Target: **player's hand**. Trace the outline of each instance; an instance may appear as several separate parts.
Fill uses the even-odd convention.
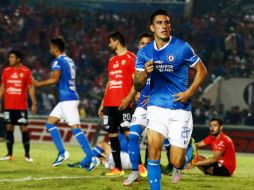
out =
[[[103,105],[101,105],[98,110],[98,114],[99,118],[103,118],[104,113],[103,112],[103,107],[104,109]]]
[[[142,107],[144,107],[148,105],[149,100],[149,96],[144,96],[145,98],[146,99],[141,102]]]
[[[145,73],[150,74],[152,71],[153,73],[154,67],[154,65],[152,61],[151,60],[147,62],[146,62],[144,66],[145,66]]]
[[[31,112],[32,114],[36,114],[37,110],[37,105],[33,104],[31,107]]]
[[[129,105],[131,101],[131,99],[127,97],[123,99],[121,104],[118,108],[120,111],[125,110]]]
[[[190,98],[191,96],[192,95],[187,92],[189,91],[183,91],[185,92],[181,92],[179,93],[174,95],[175,99],[175,101],[182,103],[186,103]]]
[[[137,103],[140,97],[140,92],[137,92],[134,98]]]

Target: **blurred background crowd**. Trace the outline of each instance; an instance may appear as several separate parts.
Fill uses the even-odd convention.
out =
[[[0,7],[0,72],[8,63],[7,54],[10,49],[15,48],[19,49],[24,53],[25,57],[23,64],[29,67],[32,70],[34,78],[41,79],[47,78],[50,71],[49,39],[60,35],[64,37],[67,44],[67,54],[75,61],[77,68],[77,87],[81,98],[80,113],[82,118],[97,116],[97,110],[104,92],[105,83],[107,79],[107,64],[109,59],[112,55],[108,47],[108,35],[114,31],[120,31],[125,35],[128,49],[135,53],[137,52],[137,40],[140,34],[144,32],[149,32],[149,18],[150,12],[140,10],[139,12],[104,10],[85,7],[80,9],[69,7],[45,6],[42,0],[35,4],[30,4],[24,1],[18,7],[10,3]],[[188,17],[178,13],[172,13],[172,35],[183,39],[189,42],[204,62],[209,71],[209,75],[193,101],[193,115],[195,123],[206,124],[211,116],[218,115],[224,118],[226,123],[233,124],[241,124],[254,125],[254,112],[253,108],[241,110],[237,104],[229,110],[224,110],[224,104],[212,105],[209,99],[199,98],[206,86],[212,83],[219,76],[226,78],[235,77],[244,77],[248,78],[254,76],[254,15],[252,11],[241,9],[241,7],[246,7],[246,1],[229,0],[216,3],[210,0],[203,2],[198,0],[194,2],[192,14]],[[47,88],[37,89],[38,107],[39,114],[48,114],[51,110],[57,101],[55,88]],[[190,82],[195,73],[190,70]]]

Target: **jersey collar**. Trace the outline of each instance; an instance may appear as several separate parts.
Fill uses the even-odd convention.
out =
[[[59,58],[63,56],[66,56],[66,54],[64,53],[60,55],[56,58]]]
[[[172,36],[169,36],[169,40],[168,43],[166,43],[163,47],[162,46],[159,50],[156,45],[155,40],[154,41],[154,49],[158,51],[165,49],[169,44],[171,42],[172,38]]]

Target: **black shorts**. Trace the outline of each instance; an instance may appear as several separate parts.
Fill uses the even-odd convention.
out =
[[[212,164],[207,166],[203,166],[205,174],[207,175],[222,176],[231,176],[227,168],[220,163],[217,162],[217,163]],[[210,168],[213,167],[213,174],[210,174],[207,170]]]
[[[132,111],[131,113],[131,108],[128,108],[122,111],[118,110],[118,107],[104,107],[103,114],[104,112],[103,121],[103,125],[105,130],[110,133],[118,133],[118,129],[123,132],[125,131],[129,131],[131,121]]]
[[[5,110],[4,113],[4,122],[8,124],[19,125],[28,125],[28,117],[27,110]]]

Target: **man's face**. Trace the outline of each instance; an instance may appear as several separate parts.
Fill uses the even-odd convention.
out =
[[[171,29],[170,20],[168,16],[162,15],[156,15],[153,22],[150,26],[150,30],[154,33],[155,38],[156,38],[160,39],[164,41],[168,41]]]
[[[17,55],[13,54],[10,54],[9,57],[9,62],[10,66],[14,66],[20,62],[20,59],[15,56]]]
[[[55,53],[57,49],[55,46],[56,45],[50,44],[50,55],[53,57],[55,57],[56,53]]]
[[[221,132],[222,126],[219,125],[218,121],[211,121],[210,124],[210,133],[212,136],[216,136]]]
[[[115,52],[117,48],[118,42],[117,40],[113,40],[111,37],[109,40],[109,44],[108,45],[112,52]]]
[[[138,45],[138,49],[140,49],[147,45],[148,43],[152,41],[152,38],[150,37],[142,37],[139,42]]]

